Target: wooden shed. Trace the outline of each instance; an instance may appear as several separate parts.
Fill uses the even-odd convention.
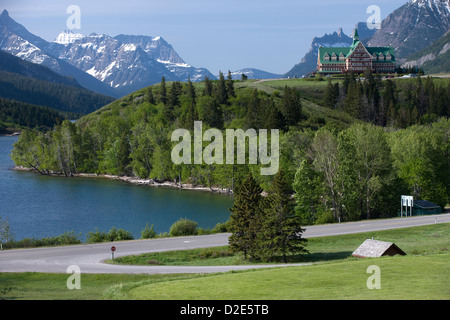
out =
[[[393,243],[389,242],[382,241],[370,239],[366,239],[352,254],[352,256],[364,258],[365,257],[371,257],[392,256],[398,254],[402,255],[406,255],[406,253]]]
[[[441,207],[429,201],[425,200],[416,200],[413,205],[412,212],[413,215],[421,215],[434,214],[438,214],[442,213],[442,211]]]

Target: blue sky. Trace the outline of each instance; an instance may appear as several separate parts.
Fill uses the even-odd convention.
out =
[[[211,0],[166,0],[162,1],[148,0],[106,0],[1,0],[0,10],[7,9],[11,17],[23,25],[31,32],[49,41],[53,41],[59,32],[67,28],[66,21],[69,16],[66,12],[69,5],[78,5],[81,10],[81,30],[72,30],[87,35],[93,32],[113,36],[123,33],[156,36],[160,36],[170,43],[186,62],[196,67],[205,67],[216,75],[220,70],[225,72],[247,67],[252,67],[275,73],[285,73],[298,63],[309,49],[312,38],[336,31],[341,26],[345,34],[350,35],[357,21],[366,21],[371,14],[366,12],[369,5],[376,5],[380,8],[381,20],[408,0],[308,0],[227,0],[223,1]]]

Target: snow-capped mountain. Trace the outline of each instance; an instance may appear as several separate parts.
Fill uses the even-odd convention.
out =
[[[246,68],[231,72],[232,79],[235,80],[241,80],[243,74],[247,75],[247,79],[274,79],[279,78],[282,76],[280,74],[276,74],[261,70],[253,68]]]
[[[51,54],[60,59],[69,63],[113,88],[122,95],[127,94],[154,83],[160,82],[163,76],[168,80],[178,80],[165,66],[149,56],[145,51],[136,45],[129,43],[124,43],[107,35],[103,35],[91,34],[92,35],[82,37],[72,42],[61,44],[53,42],[49,49]],[[60,34],[57,38],[63,38]]]
[[[31,33],[24,27],[16,22],[11,18],[5,9],[0,16],[0,49],[24,60],[44,66],[59,74],[76,79],[79,84],[88,89],[102,94],[115,97],[119,96],[111,87],[98,80],[85,72],[58,58],[49,53],[51,47],[50,43],[39,37]]]
[[[75,41],[80,39],[84,37],[84,35],[82,34],[76,33],[76,34],[69,30],[70,31],[65,31],[60,33],[57,37],[54,42],[65,45],[71,43],[75,42]]]
[[[205,75],[214,78],[208,70],[193,67],[186,63],[164,39],[159,37],[128,35],[119,35],[115,37],[93,34],[74,39],[73,35],[62,32],[56,39],[71,39],[62,46],[59,41],[54,41],[51,52],[55,56],[73,65],[112,87],[122,95],[130,93],[148,85],[160,82],[163,76],[167,81],[185,81],[189,78],[193,81],[202,80]]]
[[[385,19],[381,22],[381,29],[378,30],[369,42],[369,46],[390,46],[394,48],[396,52],[397,61],[400,62],[409,55],[418,51],[428,46],[446,33],[450,27],[450,7],[449,0],[412,0],[394,11]]]
[[[216,79],[207,69],[194,67],[185,62],[163,38],[159,37],[128,35],[119,35],[115,37],[93,34],[87,36],[66,31],[60,33],[53,42],[48,42],[30,33],[22,26],[9,17],[8,11],[4,10],[0,17],[0,49],[32,62],[44,65],[61,74],[61,64],[77,70],[63,74],[74,77],[82,85],[91,90],[118,97],[132,92],[149,85],[160,82],[163,75],[167,81],[185,81],[189,78],[193,81],[203,80],[206,75],[211,79]],[[103,88],[91,87],[94,79],[108,89]],[[83,77],[92,81],[81,81]]]

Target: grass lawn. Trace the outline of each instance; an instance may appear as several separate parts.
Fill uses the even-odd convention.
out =
[[[450,300],[450,253],[425,256],[404,256],[386,257],[374,259],[351,259],[330,263],[326,263],[307,266],[267,269],[235,273],[228,273],[205,277],[166,282],[141,285],[129,290],[126,296],[128,299],[217,300],[223,299],[228,300],[240,299],[247,300],[292,300],[303,299],[307,300],[352,299],[405,299],[409,300],[422,299]],[[367,268],[372,265],[380,267],[380,289],[368,289],[367,282],[372,273],[367,273]]]
[[[163,275],[127,274],[81,274],[81,290],[68,290],[66,285],[69,274],[17,273],[0,273],[0,299],[29,300],[67,300],[71,299],[88,300],[111,299],[167,299],[171,300],[184,299],[225,300],[244,299],[252,300],[297,299],[427,299],[450,300],[450,223],[418,227],[339,236],[316,238],[309,239],[308,245],[309,255],[298,257],[291,257],[291,262],[318,262],[308,266],[286,267],[214,274],[173,274]],[[144,263],[153,258],[158,264],[211,265],[237,263],[243,262],[239,256],[218,253],[214,254],[214,250],[227,251],[225,247],[192,251],[160,253],[143,258]],[[394,242],[408,255],[368,259],[351,258],[351,253],[366,239],[372,237],[379,240]],[[367,267],[374,264],[380,268],[381,289],[368,290],[366,283],[371,274],[367,273]]]

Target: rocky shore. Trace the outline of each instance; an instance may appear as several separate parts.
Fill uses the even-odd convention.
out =
[[[96,178],[102,178],[122,181],[138,185],[144,185],[158,187],[163,187],[181,189],[212,192],[224,194],[233,194],[233,191],[227,188],[223,188],[218,186],[214,186],[210,187],[200,185],[186,184],[181,184],[175,181],[158,181],[154,179],[143,179],[138,177],[122,176],[113,175],[107,174],[83,173],[75,173],[71,176],[75,177]],[[22,171],[26,171],[35,172],[35,170],[21,166],[14,166],[12,170]],[[52,176],[56,176],[65,177],[65,175],[58,173],[49,173],[48,175]]]

